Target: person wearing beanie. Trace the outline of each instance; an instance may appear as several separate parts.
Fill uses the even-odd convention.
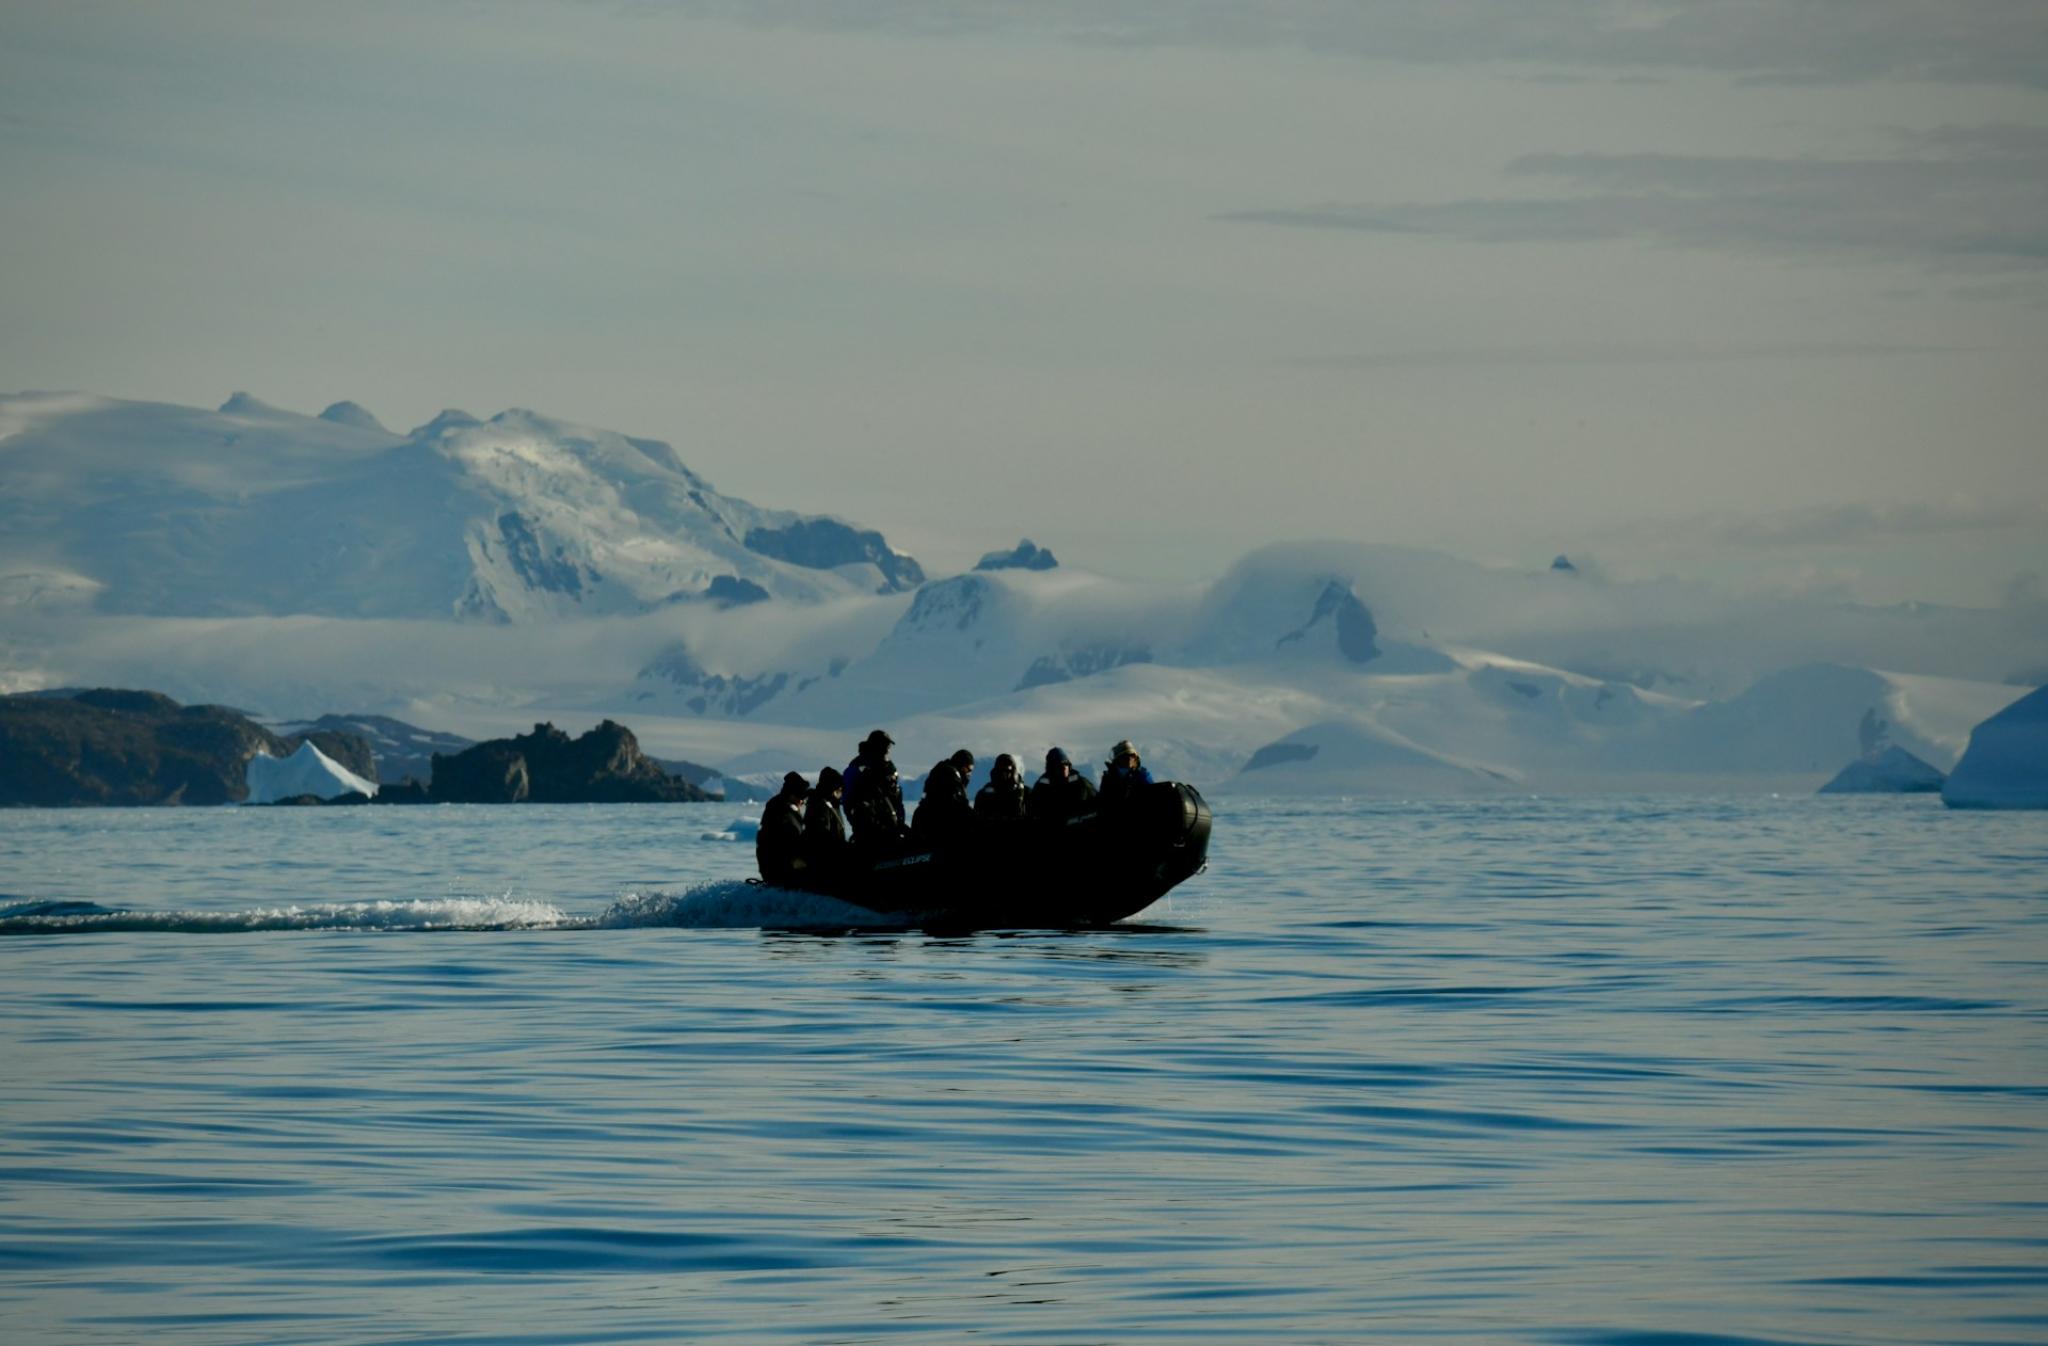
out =
[[[820,769],[816,786],[811,790],[805,808],[803,823],[804,854],[814,882],[831,880],[844,868],[848,849],[847,825],[842,808],[842,774],[832,766]]]
[[[948,758],[934,765],[925,780],[923,794],[913,819],[912,828],[921,843],[934,848],[947,845],[963,837],[972,823],[972,810],[966,786],[974,767],[974,754],[962,747]]]
[[[1056,745],[1046,753],[1045,772],[1031,788],[1028,807],[1030,817],[1037,822],[1058,825],[1079,814],[1094,809],[1096,790],[1087,778],[1074,771],[1068,754]]]
[[[1028,809],[1027,797],[1015,758],[1004,752],[995,758],[990,779],[975,796],[974,807],[976,819],[986,825],[1012,824],[1027,817]]]
[[[781,791],[765,806],[756,840],[757,864],[764,881],[775,886],[791,887],[805,867],[803,852],[803,809],[810,785],[800,773],[792,771],[785,775]]]

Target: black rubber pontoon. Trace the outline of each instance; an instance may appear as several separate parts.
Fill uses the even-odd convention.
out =
[[[1205,866],[1212,818],[1204,799],[1194,787],[1176,782],[1159,782],[1141,788],[1124,802],[1052,825],[1026,819],[1013,825],[979,826],[958,845],[857,864],[837,876],[803,874],[794,886],[836,897],[879,913],[904,915],[909,923],[957,926],[1067,927],[1109,924],[1139,912]]]

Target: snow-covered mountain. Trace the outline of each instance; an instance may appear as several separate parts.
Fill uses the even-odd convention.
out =
[[[0,603],[88,602],[99,612],[168,616],[311,615],[531,622],[560,617],[633,614],[672,604],[738,605],[773,597],[806,602],[915,587],[925,577],[914,560],[890,548],[880,534],[833,519],[765,509],[714,491],[669,445],[511,410],[485,421],[451,410],[402,437],[387,432],[363,408],[340,402],[318,417],[293,414],[239,393],[216,411],[75,395],[19,394],[0,401]]]
[[[2034,608],[1859,607],[1826,600],[1726,594],[1687,580],[1615,583],[1597,565],[1490,567],[1424,550],[1353,543],[1278,543],[1180,586],[1128,584],[1058,561],[1029,542],[990,553],[970,572],[930,579],[873,531],[720,496],[666,445],[514,411],[483,422],[453,411],[401,436],[352,403],[303,417],[239,395],[215,411],[69,395],[0,397],[0,690],[102,685],[156,687],[184,701],[236,703],[278,720],[349,707],[478,737],[577,714],[627,719],[653,750],[740,774],[842,761],[866,729],[889,726],[909,773],[961,746],[1036,762],[1056,743],[1087,765],[1130,735],[1156,770],[1224,789],[1360,793],[1770,782],[1810,788],[1868,749],[1867,726],[1940,770],[1954,764],[1973,727],[2024,693],[2013,671],[2048,666],[2048,614]]]

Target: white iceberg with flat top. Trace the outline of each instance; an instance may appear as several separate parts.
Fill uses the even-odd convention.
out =
[[[375,796],[378,784],[360,777],[326,756],[310,741],[304,741],[292,755],[282,760],[260,752],[250,760],[247,767],[248,803],[266,804],[303,795],[329,799],[353,792]]]
[[[1943,801],[1952,808],[2048,809],[2048,688],[2042,686],[1976,726],[1970,735],[1969,745],[1942,789]]]

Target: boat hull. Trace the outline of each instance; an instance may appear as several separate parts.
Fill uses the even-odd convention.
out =
[[[966,928],[1060,928],[1109,924],[1138,913],[1205,866],[1212,819],[1205,801],[1194,787],[1176,782],[1160,782],[1139,790],[1129,801],[1050,825],[1028,820],[1011,825],[981,826],[959,844],[855,863],[837,875],[805,874],[795,884],[913,924]]]

